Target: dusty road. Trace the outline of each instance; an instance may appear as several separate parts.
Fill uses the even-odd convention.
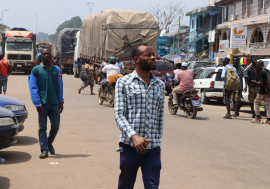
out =
[[[56,155],[43,160],[39,159],[40,152],[38,141],[38,119],[36,110],[31,102],[27,82],[27,75],[13,75],[9,78],[7,95],[18,98],[24,102],[29,112],[29,117],[25,124],[25,130],[17,135],[18,145],[0,151],[0,157],[5,158],[6,162],[0,164],[0,189],[90,189],[112,189],[117,188],[118,176],[120,172],[119,167],[119,154],[115,151],[118,146],[118,139],[120,132],[113,120],[113,108],[108,107],[108,104],[98,105],[97,95],[89,95],[89,88],[83,91],[79,96],[77,90],[82,81],[70,75],[64,75],[64,88],[65,108],[62,114],[60,130],[54,144]],[[204,105],[204,112],[198,112],[198,118],[194,120],[187,119],[184,113],[180,111],[175,116],[169,115],[166,104],[165,112],[164,133],[162,149],[162,168],[160,189],[167,189],[190,188],[195,189],[209,188],[213,189],[232,188],[270,188],[270,139],[270,126],[263,124],[250,124],[249,107],[244,107],[240,113],[240,117],[233,120],[224,120],[225,109],[223,105],[213,101],[208,105]],[[135,188],[142,189],[143,185],[139,170]],[[50,162],[58,162],[58,165],[51,165]],[[98,85],[94,89],[97,94]]]

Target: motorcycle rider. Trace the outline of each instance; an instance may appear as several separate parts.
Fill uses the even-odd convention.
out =
[[[118,66],[114,65],[116,64],[116,58],[114,57],[110,57],[109,61],[109,65],[107,65],[103,68],[101,73],[98,75],[105,73],[107,73],[107,78],[104,79],[100,82],[101,96],[104,96],[104,88],[108,83],[108,79],[107,81],[108,76],[116,74],[120,74],[120,70]]]
[[[186,91],[195,89],[194,88],[194,80],[193,82],[194,75],[191,69],[187,69],[189,63],[183,62],[181,66],[181,72],[180,70],[177,74],[177,78],[180,83],[180,85],[175,87],[173,90],[173,107],[176,108],[178,107],[178,103],[177,94],[182,94]]]

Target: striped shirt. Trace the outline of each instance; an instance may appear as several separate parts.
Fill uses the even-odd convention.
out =
[[[147,139],[151,139],[153,141],[147,144],[147,149],[151,149],[156,147],[161,146],[161,140],[163,132],[164,103],[165,93],[165,87],[163,82],[158,79],[151,73],[152,78],[148,87],[147,86],[144,81],[140,78],[135,70],[130,74],[119,79],[116,84],[115,91],[115,102],[114,113],[115,121],[117,125],[121,131],[119,142],[130,145],[130,146],[134,147],[133,142],[130,138],[134,135],[138,134],[138,135]]]

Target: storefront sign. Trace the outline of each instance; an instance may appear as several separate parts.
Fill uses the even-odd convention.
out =
[[[232,26],[231,28],[230,43],[230,48],[239,48],[241,46],[246,46],[247,34],[247,27]]]
[[[179,24],[177,23],[173,23],[175,24],[171,24],[169,30],[170,34],[172,32],[177,32],[178,30],[178,28]]]
[[[229,48],[229,40],[220,40],[219,47],[219,52],[224,52],[226,48]]]

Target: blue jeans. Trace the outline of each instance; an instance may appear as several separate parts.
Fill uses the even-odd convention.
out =
[[[5,91],[7,90],[7,85],[8,77],[4,76],[5,75],[0,75],[0,95],[2,92],[2,87],[4,92]]]
[[[41,106],[43,106],[43,113],[39,113],[39,140],[40,144],[41,152],[46,151],[48,152],[48,145],[51,145],[53,142],[58,132],[60,124],[60,118],[59,105],[56,105],[46,104]],[[49,135],[49,137],[47,137],[47,118],[48,116],[51,122],[51,129]]]
[[[120,165],[121,173],[119,177],[118,189],[133,189],[136,180],[137,172],[140,166],[142,172],[144,185],[145,189],[158,189],[160,181],[161,160],[160,157],[160,147],[155,148],[153,149],[149,149],[146,153],[140,154],[136,151],[136,149],[128,145],[121,143],[118,145],[123,148],[123,152],[120,152]]]

